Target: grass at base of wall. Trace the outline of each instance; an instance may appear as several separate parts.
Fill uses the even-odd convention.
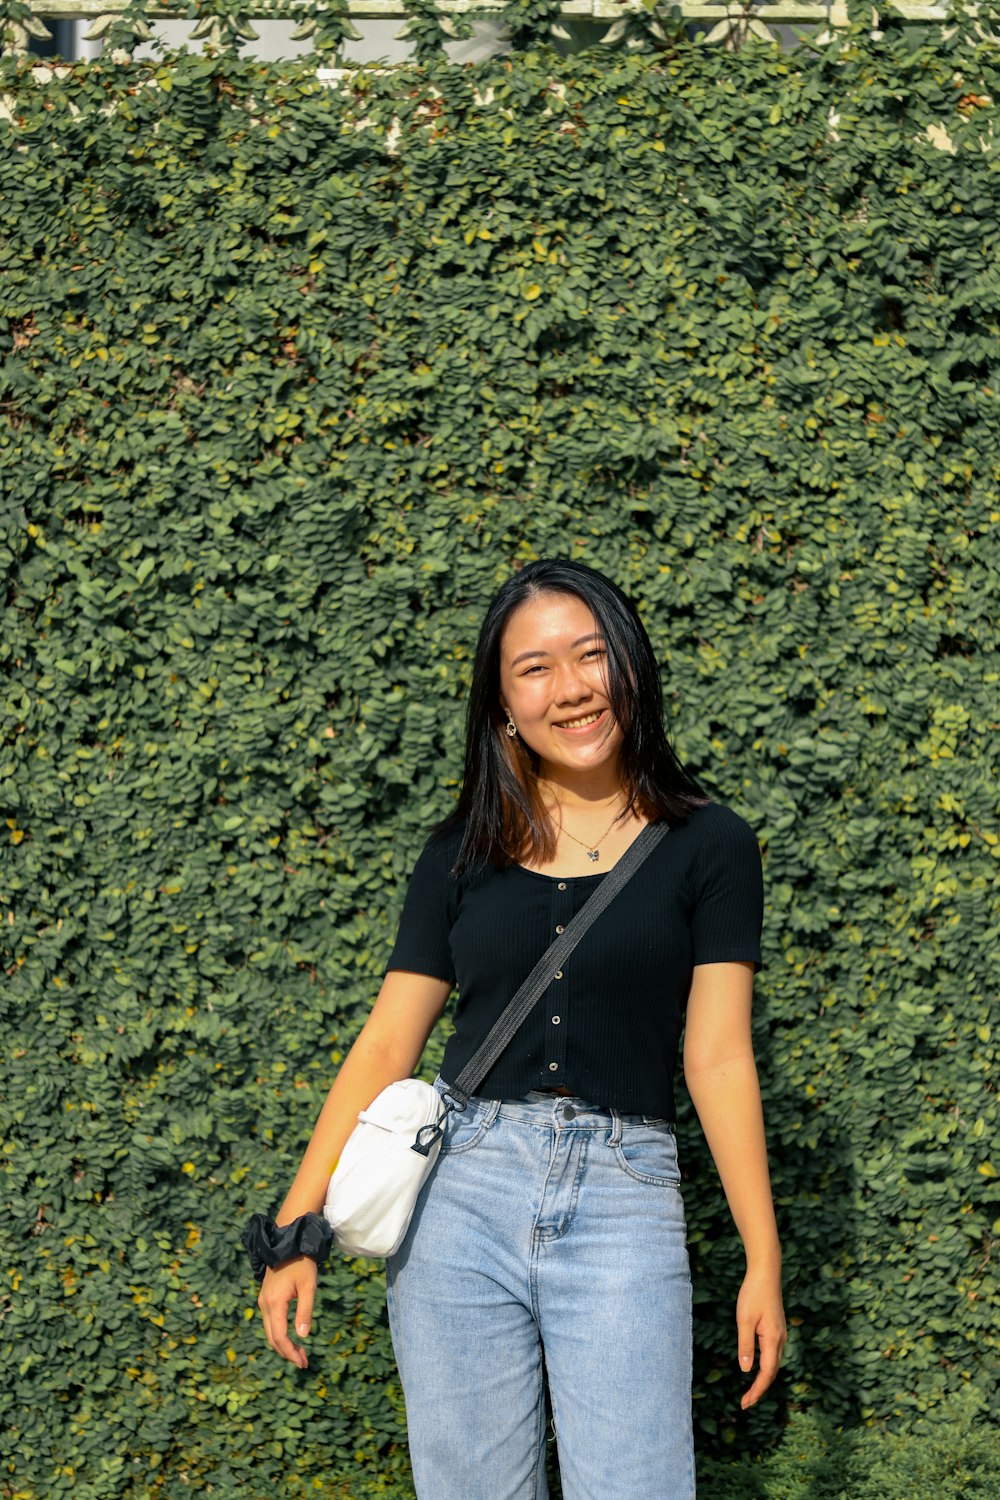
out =
[[[836,1432],[816,1412],[793,1416],[780,1445],[769,1454],[727,1462],[719,1458],[698,1460],[698,1500],[925,1500],[998,1500],[1000,1489],[994,1438],[986,1415],[966,1415],[928,1425],[920,1432],[892,1433],[861,1427]]]

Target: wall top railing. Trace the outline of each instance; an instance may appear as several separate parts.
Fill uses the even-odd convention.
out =
[[[436,0],[332,0],[326,7],[314,0],[144,0],[0,0],[3,52],[25,52],[32,36],[40,41],[52,40],[46,21],[90,22],[84,38],[97,41],[114,29],[116,42],[124,26],[139,44],[151,35],[150,21],[192,19],[191,41],[253,42],[258,39],[253,20],[298,22],[293,37],[303,39],[332,32],[335,40],[324,49],[336,52],[345,40],[360,40],[353,20],[398,19],[408,22],[398,35],[404,37],[415,22],[438,24],[444,39],[465,34],[452,18],[476,18],[502,24],[520,24],[516,8],[503,0]],[[776,41],[775,27],[802,25],[823,28],[818,41],[849,24],[847,0],[765,0],[759,4],[704,0],[674,0],[659,7],[637,0],[552,0],[550,21],[533,15],[531,24],[557,37],[570,38],[561,21],[607,24],[601,42],[636,44],[636,33],[658,34],[657,11],[687,24],[708,23],[701,41],[735,48],[752,36]],[[948,0],[901,0],[881,10],[906,23],[941,23],[950,19]],[[879,27],[879,11],[872,7],[872,27]]]

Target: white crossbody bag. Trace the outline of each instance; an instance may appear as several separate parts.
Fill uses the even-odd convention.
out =
[[[389,1084],[360,1115],[329,1181],[323,1212],[340,1250],[347,1255],[377,1258],[393,1254],[403,1240],[421,1189],[437,1160],[446,1117],[450,1111],[463,1109],[587,929],[618,894],[671,827],[663,820],[646,825],[555,942],[546,950],[453,1085],[446,1086],[444,1099],[433,1086],[413,1077]]]

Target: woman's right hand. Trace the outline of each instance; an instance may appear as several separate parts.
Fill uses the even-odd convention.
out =
[[[292,1302],[296,1302],[296,1333],[305,1338],[309,1332],[318,1277],[317,1262],[310,1256],[298,1256],[275,1269],[266,1269],[257,1302],[262,1314],[268,1344],[281,1356],[303,1369],[309,1366],[305,1348],[291,1342],[288,1327],[289,1308]]]

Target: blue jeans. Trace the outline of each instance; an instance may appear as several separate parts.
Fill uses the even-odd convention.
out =
[[[386,1265],[390,1327],[404,1394],[413,1474],[418,1500],[546,1500],[544,1370],[549,1383],[564,1500],[691,1500],[695,1493],[691,1397],[692,1296],[675,1136],[667,1122],[597,1107],[577,1098],[534,1093],[517,1100],[472,1099],[464,1111],[449,1115],[439,1159],[424,1186],[405,1239]]]

